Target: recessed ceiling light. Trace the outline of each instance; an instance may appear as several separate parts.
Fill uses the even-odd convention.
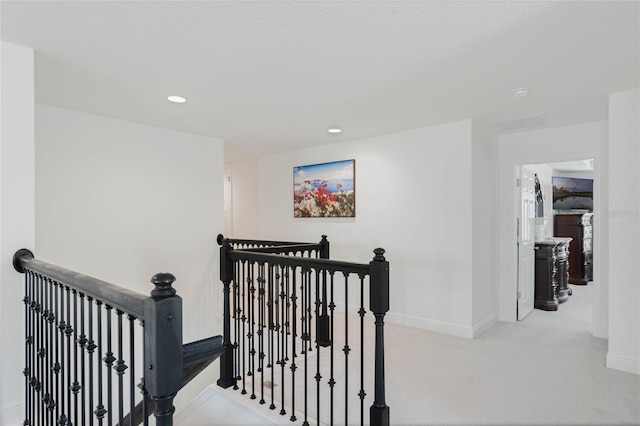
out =
[[[341,128],[333,127],[331,129],[330,127],[327,131],[332,134],[338,134],[342,132],[342,130]]]
[[[528,95],[530,89],[526,88],[517,88],[519,89],[515,89],[514,92],[513,91],[515,97],[524,97]]]
[[[181,96],[173,95],[167,97],[167,100],[174,103],[182,103],[186,102],[186,98],[185,98]]]

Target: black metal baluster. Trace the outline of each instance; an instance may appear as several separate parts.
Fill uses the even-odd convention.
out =
[[[321,366],[320,357],[321,353],[320,348],[320,340],[318,330],[319,329],[320,311],[319,289],[321,276],[326,275],[326,270],[320,273],[320,269],[316,271],[315,294],[315,307],[316,329],[316,350],[317,348],[316,357],[316,374],[314,377],[316,381],[317,402],[316,409],[317,425],[320,426],[321,420],[321,386],[320,386],[322,377],[320,373],[320,364]],[[318,256],[321,253],[317,252]]]
[[[303,308],[302,325],[303,329],[302,338],[302,348],[304,356],[304,418],[303,425],[308,426],[308,357],[308,345],[309,339],[308,320],[310,322],[308,308],[308,297],[310,282],[310,278],[311,270],[303,270],[302,279],[302,284],[301,291],[302,289]]]
[[[249,364],[250,372],[247,374],[251,376],[252,382],[252,388],[250,398],[252,399],[256,399],[255,390],[255,358],[256,354],[255,343],[255,302],[256,304],[255,295],[255,277],[254,273],[255,265],[251,263],[248,270],[249,276],[249,291],[250,297],[248,309],[249,315],[249,332],[248,336],[249,350]]]
[[[41,388],[41,400],[42,420],[43,424],[47,421],[48,413],[49,393],[48,395],[49,383],[49,376],[48,353],[49,346],[48,337],[48,318],[49,314],[48,297],[48,287],[46,277],[41,277],[41,315],[42,345],[40,351],[40,361],[42,365]]]
[[[65,287],[63,283],[59,283],[60,311],[60,317],[61,319],[58,325],[59,335],[59,341],[56,342],[60,349],[60,361],[59,365],[60,369],[58,373],[60,377],[60,386],[59,390],[60,394],[60,398],[58,424],[62,426],[67,425],[68,420],[66,406],[66,397],[65,374],[69,366],[69,362],[65,358],[65,333],[67,326],[67,322],[62,318],[65,318]]]
[[[265,282],[264,272],[265,266],[264,264],[258,264],[258,315],[258,370],[261,375],[261,397],[259,403],[261,404],[265,404],[264,395],[264,360],[265,356],[264,349],[264,333],[263,333],[265,325]]]
[[[78,308],[77,304],[78,300],[78,295],[76,290],[73,290],[74,308],[73,334],[74,340],[74,381],[72,385],[71,390],[74,396],[74,424],[78,425],[79,404],[78,401],[79,396],[80,386],[78,379],[78,369],[79,365],[78,360],[78,351],[79,347],[78,340],[79,338],[77,334],[78,328]]]
[[[89,387],[88,391],[89,399],[88,403],[89,413],[89,426],[93,426],[94,420],[92,411],[94,406],[94,387],[93,378],[94,368],[93,359],[95,350],[97,347],[93,338],[94,337],[93,330],[93,297],[87,297],[89,305],[88,314],[88,340],[86,348],[88,355]]]
[[[335,385],[334,366],[334,312],[335,308],[334,297],[334,273],[335,272],[331,271],[330,276],[330,302],[329,306],[330,316],[330,334],[331,338],[330,343],[330,379],[328,383],[330,387],[330,425],[334,425],[334,389]]]
[[[112,350],[112,318],[111,314],[113,307],[109,305],[105,305],[106,311],[107,337],[107,351],[103,360],[107,370],[106,372],[107,376],[107,421],[108,425],[113,425],[113,388],[112,367],[115,360]]]
[[[275,266],[271,263],[269,266],[269,281],[268,286],[269,296],[268,294],[269,302],[269,319],[268,317],[269,325],[269,362],[268,367],[270,367],[271,383],[271,387],[270,391],[271,399],[270,409],[273,410],[276,408],[274,401],[275,384],[274,380],[274,376],[276,361],[274,357],[275,353],[274,343],[275,345],[274,333],[277,332],[276,326],[277,316],[277,299],[275,296],[275,287],[278,277]]]
[[[247,394],[246,385],[246,379],[247,365],[246,360],[247,344],[246,325],[247,317],[246,304],[247,306],[246,299],[248,296],[248,292],[246,289],[248,285],[247,278],[247,262],[242,262],[242,290],[242,314],[241,318],[242,324],[242,332],[240,342],[241,342],[242,364],[242,387],[241,394]]]
[[[288,306],[289,306],[287,295],[288,295],[288,268],[282,265],[282,275],[280,287],[280,308],[281,312],[280,317],[280,324],[281,350],[279,360],[280,360],[281,374],[281,405],[280,415],[286,415],[285,404],[285,366],[288,359],[287,356],[286,347],[288,328],[288,323],[286,322]]]
[[[50,312],[48,320],[49,324],[49,340],[50,344],[48,353],[49,357],[48,367],[50,380],[49,391],[49,404],[48,408],[49,414],[49,424],[55,424],[55,410],[57,402],[55,399],[54,394],[56,387],[55,378],[57,375],[54,354],[58,351],[54,344],[54,338],[56,335],[57,304],[55,304],[54,293],[56,292],[57,284],[54,280],[48,279],[49,287],[49,300]]]
[[[135,335],[134,324],[136,317],[131,315],[128,316],[129,322],[129,331],[130,343],[129,341],[130,351],[129,357],[130,365],[130,371],[129,376],[130,382],[129,387],[130,387],[129,391],[130,397],[129,405],[130,409],[129,421],[129,425],[136,425],[135,414],[135,406],[136,408],[135,399]]]
[[[46,368],[47,383],[46,388],[45,403],[46,413],[45,417],[48,424],[53,424],[53,409],[54,405],[53,394],[54,377],[53,366],[53,352],[55,349],[53,345],[54,326],[53,325],[55,317],[55,308],[53,304],[53,287],[52,280],[47,278],[46,281],[46,298],[48,299],[47,306],[48,315],[46,316],[47,326],[46,334],[47,332],[46,343],[47,351],[45,364]]]
[[[344,315],[345,319],[345,344],[343,350],[345,357],[345,425],[349,424],[348,423],[348,397],[349,393],[348,378],[348,366],[349,354],[351,350],[349,346],[348,331],[348,295],[349,291],[348,280],[348,276],[349,274],[345,272],[343,274],[345,278],[345,311]]]
[[[124,373],[127,367],[123,358],[123,331],[122,318],[123,312],[119,310],[116,310],[117,318],[117,332],[118,354],[118,359],[113,368],[116,372],[118,380],[118,413],[119,425],[123,425],[124,415]]]
[[[31,273],[27,270],[24,279],[25,286],[24,287],[24,295],[23,302],[25,306],[25,320],[24,318],[25,326],[25,357],[23,374],[25,377],[25,388],[24,386],[25,394],[24,398],[25,400],[25,412],[23,425],[27,426],[31,424],[29,411],[30,405],[29,395],[30,383],[30,373],[29,358],[30,344],[29,342],[31,338],[30,333],[30,323],[29,319],[30,303],[30,281]]]
[[[37,353],[38,373],[36,386],[38,406],[38,424],[44,424],[44,394],[44,373],[46,369],[44,361],[46,351],[44,337],[44,319],[45,315],[44,302],[44,290],[43,279],[41,275],[38,275],[37,284],[37,300],[38,326],[37,337],[38,344]]]
[[[234,352],[234,367],[233,369],[235,378],[233,387],[234,391],[239,389],[238,382],[241,378],[240,373],[240,351],[239,349],[241,340],[240,337],[240,318],[241,314],[240,303],[240,282],[242,282],[240,276],[241,271],[239,267],[240,263],[239,261],[234,261],[233,299],[234,319],[234,342],[233,346]]]
[[[142,418],[144,426],[149,426],[149,421],[148,419],[150,415],[149,410],[148,403],[150,399],[145,384],[144,376],[138,386],[140,388],[142,395],[143,409]],[[143,356],[143,360],[147,360],[147,345],[143,344],[142,347]],[[143,328],[144,328],[144,321],[140,321]],[[144,362],[143,364],[143,370],[144,368]],[[144,329],[143,334],[144,336]]]
[[[67,400],[66,418],[67,424],[71,424],[72,410],[72,390],[73,386],[71,380],[71,376],[72,370],[71,365],[72,361],[71,340],[71,336],[73,333],[73,327],[71,321],[71,290],[68,286],[65,287],[66,297],[66,305],[67,309],[66,314],[66,326],[64,332],[66,339],[66,345],[67,361],[65,365],[66,373],[66,382],[67,386],[66,391],[66,402]]]
[[[360,421],[361,425],[364,425],[364,399],[366,395],[364,387],[364,319],[366,312],[364,305],[364,280],[365,276],[361,274],[360,279],[360,308],[359,312],[360,320],[360,390],[358,395],[360,399],[360,409],[361,419]]]
[[[54,348],[55,352],[55,362],[53,369],[55,376],[55,400],[56,402],[54,419],[60,419],[60,410],[63,409],[63,405],[60,400],[61,396],[61,389],[60,376],[61,366],[60,362],[61,360],[60,353],[61,349],[60,340],[60,333],[56,330],[54,330],[55,338]],[[54,288],[55,292],[54,297],[54,305],[57,311],[56,319],[54,328],[60,330],[62,326],[61,324],[63,316],[62,306],[59,302],[59,294],[62,288],[61,284],[54,281]]]
[[[103,404],[103,369],[99,360],[97,361],[98,382],[97,386],[98,390],[98,404],[95,409],[94,413],[98,420],[99,425],[102,426],[106,410]],[[99,355],[103,353],[103,343],[102,310],[102,302],[96,299],[97,317],[97,340],[98,344],[97,347]]]
[[[88,341],[85,328],[85,295],[80,292],[80,334],[77,342],[80,347],[80,375],[81,381],[80,385],[81,393],[81,417],[83,426],[86,424],[86,385],[85,352]]]
[[[296,421],[297,419],[295,415],[295,373],[297,368],[296,363],[296,359],[297,355],[296,350],[297,322],[297,293],[296,289],[297,283],[297,279],[296,265],[292,269],[293,274],[292,291],[291,299],[292,303],[292,310],[291,317],[293,325],[292,326],[292,364],[290,368],[291,370],[292,384],[291,388],[292,402],[292,414],[290,418],[291,421]]]

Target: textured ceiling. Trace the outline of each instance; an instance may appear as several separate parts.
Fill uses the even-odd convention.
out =
[[[36,49],[36,92],[37,102],[226,139],[226,160],[231,160],[381,134],[472,117],[489,123],[543,114],[551,127],[607,118],[607,94],[640,86],[640,3],[636,1],[546,2],[514,1],[204,1],[3,1],[1,5],[2,40]],[[178,106],[165,101],[168,94],[182,94],[189,102]],[[515,99],[514,88],[531,87],[530,96]],[[340,136],[328,135],[325,129],[336,124],[345,130]]]

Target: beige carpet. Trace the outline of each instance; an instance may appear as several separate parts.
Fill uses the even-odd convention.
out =
[[[525,319],[517,323],[499,323],[475,340],[461,338],[390,324],[385,326],[386,354],[387,402],[391,409],[391,425],[640,425],[640,376],[604,368],[608,340],[591,337],[591,311],[593,283],[587,286],[573,286],[573,296],[555,312],[535,310]],[[278,410],[268,411],[269,400],[264,407],[237,392],[219,390],[271,420],[261,424],[289,424],[290,408],[286,416],[277,416]],[[350,339],[353,358],[350,362],[349,395],[357,395],[359,383],[358,359],[359,343]],[[335,424],[344,424],[344,390],[336,389]],[[209,414],[199,422],[196,415],[189,424],[230,425],[231,418],[221,415],[218,420]],[[349,424],[359,424],[359,411],[357,397],[349,413]],[[372,396],[371,377],[365,377],[367,396],[365,403],[368,412]],[[321,409],[321,423],[328,423],[328,408]],[[328,359],[325,348],[321,353],[321,363],[325,366]],[[309,420],[314,424],[315,410],[310,407]],[[296,409],[302,411],[301,400],[297,396]],[[301,424],[303,415],[299,412],[296,424]],[[336,350],[337,362],[341,359],[342,351]],[[336,374],[338,382],[344,382],[344,377]],[[323,391],[322,400],[328,401],[327,393]],[[365,323],[371,324],[372,318],[368,315]],[[350,329],[357,322],[350,319]],[[315,363],[315,352],[309,360]],[[207,409],[204,402],[199,410]],[[312,393],[309,401],[316,401]],[[357,335],[350,330],[350,337]]]

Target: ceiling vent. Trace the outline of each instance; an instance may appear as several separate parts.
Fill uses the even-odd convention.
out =
[[[547,119],[542,115],[534,115],[536,116],[531,116],[500,121],[495,123],[499,126],[505,130],[510,131],[534,127],[542,126],[548,124]]]

